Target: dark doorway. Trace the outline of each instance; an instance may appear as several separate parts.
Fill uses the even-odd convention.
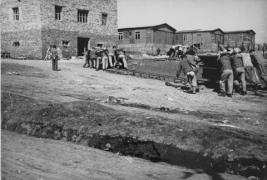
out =
[[[78,56],[83,56],[85,51],[89,50],[88,49],[89,38],[84,38],[78,37],[77,40],[77,47],[78,53],[77,51]]]

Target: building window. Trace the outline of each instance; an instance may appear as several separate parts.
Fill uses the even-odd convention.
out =
[[[232,36],[231,35],[227,35],[227,40],[231,40],[232,38]]]
[[[140,31],[136,31],[138,32],[135,32],[135,39],[140,39]]]
[[[62,46],[67,47],[69,46],[69,41],[62,41]]]
[[[235,47],[235,41],[231,41],[231,46],[234,47]]]
[[[88,12],[90,11],[86,10],[78,10],[78,22],[85,23],[89,22],[88,21]]]
[[[16,6],[16,8],[12,8],[13,10],[13,20],[19,20],[19,10]]]
[[[243,34],[239,34],[239,37],[242,41],[243,39]]]
[[[200,42],[201,42],[202,38],[202,34],[197,34],[197,41]]]
[[[179,38],[179,37],[178,33],[176,36],[175,34],[176,40],[177,42]]]
[[[13,42],[13,46],[17,47],[21,45],[20,44],[18,41],[14,41],[16,42]]]
[[[55,20],[61,20],[62,7],[60,6],[55,6]]]
[[[123,32],[119,32],[119,40],[123,40]]]
[[[183,37],[183,41],[188,41],[188,35],[184,35]]]
[[[102,25],[107,25],[107,14],[104,14],[103,12],[102,17]]]

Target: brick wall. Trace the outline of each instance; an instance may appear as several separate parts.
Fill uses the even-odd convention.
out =
[[[29,59],[40,59],[42,58],[42,54],[40,50],[42,48],[41,37],[41,32],[42,31],[33,29],[31,30],[20,31],[6,32],[2,32],[1,35],[1,50],[3,51],[7,51],[11,53],[11,57],[26,57]],[[15,46],[13,42],[19,42],[19,46]]]
[[[104,46],[110,46],[115,45],[114,43],[114,39],[117,39],[117,36],[97,34],[92,34],[84,32],[74,31],[66,31],[51,29],[43,29],[42,32],[42,53],[43,57],[45,56],[47,49],[50,45],[55,45],[59,47],[64,52],[63,54],[65,58],[67,58],[71,56],[76,56],[77,54],[77,38],[80,37],[86,38],[90,38],[90,43],[91,47],[96,46],[96,43],[100,42],[104,42]],[[62,42],[63,41],[69,41],[69,46],[67,47],[63,47]]]
[[[9,51],[13,57],[25,55],[29,58],[42,59],[44,58],[48,46],[54,44],[60,47],[68,52],[70,56],[77,56],[77,38],[80,37],[90,38],[90,42],[91,46],[95,46],[99,42],[104,44],[106,46],[117,44],[118,37],[117,28],[117,0],[36,0],[2,0],[1,9],[1,47],[2,51]],[[88,23],[81,23],[77,21],[77,14],[78,9],[89,11],[88,16]],[[55,20],[55,5],[62,6],[61,21]],[[13,20],[13,7],[19,7],[19,20]],[[102,25],[102,13],[107,14],[107,25]],[[62,46],[62,41],[70,41],[70,46],[65,50]],[[13,41],[19,41],[21,46],[13,46]]]

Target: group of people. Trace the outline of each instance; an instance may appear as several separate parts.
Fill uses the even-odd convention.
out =
[[[193,49],[195,47],[190,47],[186,45],[185,46],[181,45],[175,45],[177,46],[172,46],[167,53],[167,54],[170,58],[174,58],[176,57],[180,58],[188,51]]]
[[[258,74],[263,75],[259,70],[258,73],[256,68],[260,59],[262,60],[265,65],[267,63],[262,54],[260,58],[254,55],[260,55],[260,53],[250,49],[249,54],[245,49],[235,48],[229,48],[222,51],[221,50],[218,60],[221,70],[221,74],[219,83],[220,85],[220,91],[219,96],[225,96],[232,97],[233,91],[234,90],[242,95],[247,95],[247,86],[246,81],[249,81],[253,85],[255,89],[258,89],[261,85],[260,79]]]
[[[236,93],[240,93],[242,95],[247,95],[247,87],[246,80],[256,89],[262,87],[261,78],[267,84],[267,61],[260,52],[256,52],[250,49],[249,54],[245,49],[233,48],[224,49],[222,46],[223,50],[219,52],[219,56],[217,60],[221,71],[219,84],[220,88],[219,96],[228,97],[232,97],[234,89]],[[189,86],[189,88],[186,92],[190,93],[195,94],[198,86],[197,81],[197,74],[199,66],[200,59],[192,48],[181,56],[182,60],[180,62],[178,66],[176,77],[179,78],[181,72],[183,72],[185,77],[185,82],[183,82]]]
[[[122,49],[120,49],[115,46],[109,48],[103,47],[94,47],[90,49],[87,50],[84,55],[85,57],[85,62],[83,66],[85,68],[95,68],[96,70],[97,71],[101,69],[104,71],[108,68],[121,68],[128,69],[127,61],[126,60],[125,51]],[[100,65],[102,62],[102,67],[100,67]]]

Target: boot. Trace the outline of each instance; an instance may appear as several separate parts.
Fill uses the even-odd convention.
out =
[[[192,94],[196,94],[196,87],[193,87],[192,90]]]

